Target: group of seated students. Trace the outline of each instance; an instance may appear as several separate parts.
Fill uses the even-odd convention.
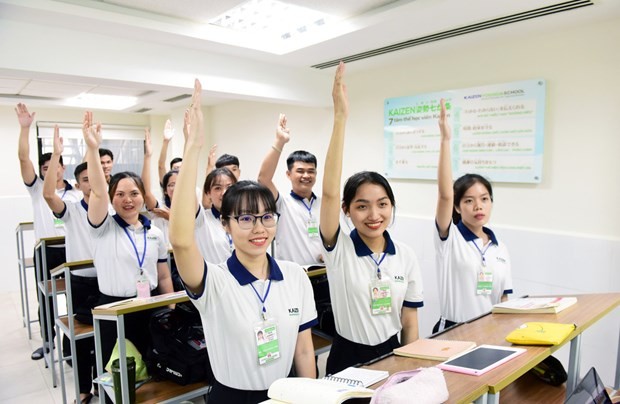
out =
[[[75,198],[70,185],[63,178],[62,139],[55,127],[53,153],[41,164],[42,183],[26,160],[29,128],[34,116],[20,103],[16,109],[21,128],[19,153],[24,181],[31,193],[35,210],[35,229],[44,222],[63,221],[66,229],[67,261],[93,258],[95,270],[78,275],[96,277],[99,294],[97,305],[136,296],[144,288],[152,294],[173,292],[173,277],[167,264],[168,242],[172,246],[180,283],[201,315],[213,376],[209,403],[256,403],[267,399],[267,390],[273,381],[291,374],[313,378],[317,377],[311,329],[318,321],[311,283],[301,265],[325,263],[336,329],[325,372],[335,373],[357,363],[369,361],[419,338],[417,309],[423,306],[422,276],[413,248],[391,238],[388,229],[395,219],[395,197],[389,182],[378,172],[362,171],[347,178],[341,195],[342,165],[349,103],[344,82],[345,65],[339,63],[333,85],[333,128],[325,162],[321,197],[313,193],[318,168],[315,156],[305,151],[295,151],[288,157],[286,174],[291,182],[291,192],[279,192],[272,180],[284,148],[291,135],[285,115],[279,116],[274,143],[266,154],[255,181],[239,180],[239,160],[227,154],[215,165],[215,147],[210,149],[207,178],[198,194],[198,163],[205,142],[200,82],[195,80],[193,98],[184,118],[184,158],[172,160],[170,172],[165,172],[166,151],[173,132],[168,121],[158,167],[164,200],[158,202],[150,188],[150,158],[152,154],[150,133],[146,130],[143,176],[126,171],[109,176],[101,156],[102,126],[94,122],[91,111],[84,114],[83,134],[87,149],[85,160],[75,171],[76,187],[84,199]],[[468,174],[452,182],[451,135],[446,104],[442,99],[439,122],[440,148],[435,240],[441,316],[433,332],[484,313],[511,292],[510,260],[506,248],[485,225],[489,221],[493,200],[491,184],[480,175]],[[141,350],[148,344],[147,315],[136,312],[125,319],[127,337]],[[90,346],[77,348],[81,401],[89,402],[91,383]],[[104,362],[110,356],[116,337],[115,327],[103,325],[101,331]],[[40,192],[52,212],[47,217],[36,192]],[[275,258],[267,252],[275,239]],[[36,238],[50,236],[41,231]]]

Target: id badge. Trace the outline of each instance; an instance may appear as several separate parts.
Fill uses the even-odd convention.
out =
[[[54,217],[54,227],[57,228],[64,228],[64,221],[58,218]]]
[[[273,361],[280,357],[279,345],[276,322],[272,320],[258,322],[254,327],[254,336],[257,352],[259,365],[264,365]]]
[[[371,314],[374,315],[386,314],[391,313],[391,290],[389,282],[385,281],[377,281],[370,282],[371,306]]]
[[[307,229],[307,233],[309,238],[315,238],[319,237],[319,229],[317,221],[313,218],[309,218],[306,223]]]
[[[478,273],[478,277],[476,291],[476,295],[490,295],[492,291],[493,287],[493,272],[485,272],[482,268]]]
[[[150,283],[147,277],[143,274],[137,276],[136,283],[137,298],[148,298],[151,296],[150,293]]]

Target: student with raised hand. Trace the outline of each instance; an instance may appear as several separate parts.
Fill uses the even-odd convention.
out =
[[[504,243],[500,243],[493,232],[485,226],[489,221],[493,205],[493,193],[491,183],[479,174],[465,174],[452,183],[451,148],[451,131],[446,110],[445,102],[442,98],[439,122],[441,137],[438,170],[438,199],[436,211],[436,231],[434,239],[436,253],[439,288],[441,317],[432,332],[437,332],[456,323],[466,321],[489,311],[493,305],[507,299],[507,294],[512,293],[511,265],[508,251]]]
[[[322,200],[320,229],[337,332],[334,338],[327,362],[327,373],[332,374],[360,362],[365,362],[390,352],[400,344],[397,336],[400,331],[402,345],[418,339],[418,323],[417,308],[423,306],[422,279],[416,256],[408,246],[392,240],[387,229],[395,214],[395,200],[391,187],[385,178],[376,172],[361,172],[353,175],[346,181],[341,204],[340,189],[345,131],[349,110],[347,94],[343,79],[345,67],[342,61],[336,71],[333,90],[334,110],[334,126],[326,158]],[[340,208],[349,217],[355,228],[349,236],[339,225]]]
[[[18,154],[21,176],[30,196],[32,204],[35,239],[35,245],[42,238],[65,236],[64,223],[59,219],[55,219],[43,196],[43,180],[47,175],[52,153],[45,153],[39,157],[39,176],[35,173],[34,165],[30,158],[30,148],[29,139],[30,129],[36,113],[30,113],[26,105],[19,102],[15,109],[20,128],[18,144]],[[64,165],[60,156],[57,171],[49,171],[49,175],[54,181],[54,191],[64,202],[76,202],[80,200],[82,194],[73,188],[64,178]],[[36,268],[37,273],[43,276],[43,270],[48,271],[48,279],[50,270],[66,261],[64,246],[52,246],[46,251],[47,261],[47,268]],[[52,336],[48,339],[47,332],[47,320],[44,315],[39,318],[43,340],[51,343],[54,333],[54,329],[52,326]],[[44,348],[41,347],[32,352],[31,359],[35,360],[42,359],[44,355]],[[51,304],[51,297],[48,302],[40,302],[39,313],[45,312],[45,304]],[[49,345],[45,349],[49,352]]]
[[[223,196],[231,186],[237,183],[237,179],[234,175],[227,167],[217,168],[209,173],[204,183],[203,195],[211,200],[211,208],[201,209],[199,213],[196,217],[196,226],[195,233],[199,248],[204,258],[208,262],[219,263],[228,259],[231,255],[234,248],[233,240],[222,224],[221,210],[222,206]]]
[[[274,142],[264,159],[259,171],[258,182],[269,188],[276,200],[278,210],[281,216],[276,237],[276,257],[303,265],[322,263],[322,249],[318,231],[321,201],[313,192],[317,174],[317,161],[314,155],[306,151],[301,150],[295,151],[288,156],[286,174],[291,183],[292,190],[287,194],[280,193],[273,182],[274,175],[285,144],[290,141],[290,130],[287,126],[287,120],[285,114],[280,114]]]
[[[166,158],[169,144],[175,133],[175,132],[170,119],[168,119],[165,124],[163,136],[163,142],[158,161],[158,165],[159,183],[162,184],[164,176],[168,171],[166,167]],[[170,171],[174,170],[179,171],[182,164],[182,158],[176,157],[170,161]]]
[[[65,242],[66,246],[66,261],[70,262],[86,260],[92,260],[93,243],[89,228],[87,214],[90,195],[90,188],[86,161],[77,166],[75,170],[76,188],[83,192],[83,199],[78,202],[65,203],[56,192],[56,180],[51,175],[45,178],[43,188],[43,195],[54,216],[64,222],[66,234]],[[91,311],[99,295],[96,277],[96,272],[94,268],[89,268],[71,272],[71,290],[73,310],[79,321],[92,324],[92,316]],[[90,354],[94,349],[93,337],[75,340],[77,364],[79,383],[80,403],[88,403],[92,398],[91,390],[92,380],[96,375],[94,356]],[[59,128],[55,125],[53,139],[53,151],[48,170],[53,173],[57,171],[64,148],[63,139],[59,133]],[[62,344],[67,345],[68,340]]]
[[[267,249],[275,234],[278,216],[273,198],[268,189],[254,182],[242,181],[230,187],[224,196],[221,208],[221,221],[234,242],[235,250],[228,260],[217,265],[204,261],[194,235],[196,203],[194,194],[199,156],[204,143],[203,130],[203,119],[200,102],[201,90],[200,82],[196,79],[190,112],[191,116],[191,128],[184,154],[184,166],[178,177],[171,213],[170,236],[179,270],[191,299],[201,314],[214,379],[208,401],[212,404],[225,403],[255,403],[267,400],[267,390],[273,381],[288,375],[294,361],[297,376],[316,378],[313,346],[310,328],[317,323],[312,290],[308,277],[296,264],[274,260],[267,253]],[[264,343],[257,338],[259,330],[263,333]]]
[[[98,149],[101,143],[101,124],[93,124],[92,112],[85,112],[82,131],[87,148],[87,158],[91,191],[88,218],[94,243],[93,258],[96,269],[101,296],[99,304],[105,304],[137,296],[142,297],[159,293],[169,293],[173,291],[167,260],[168,254],[162,232],[151,224],[150,220],[139,213],[144,207],[145,194],[144,186],[139,176],[130,172],[121,172],[112,176],[108,189],[103,170],[98,159]],[[139,312],[125,316],[126,337],[132,341],[141,352],[146,352],[149,335],[144,331],[148,329],[149,312]],[[103,363],[107,363],[116,340],[116,325],[104,321],[101,325]],[[108,213],[108,203],[110,199],[116,214],[111,217]]]

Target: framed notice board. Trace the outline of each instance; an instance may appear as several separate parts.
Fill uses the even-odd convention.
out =
[[[530,80],[396,98],[386,99],[384,105],[385,172],[388,178],[436,179],[440,136],[438,122],[441,98],[445,99],[452,131],[452,166],[455,178],[466,173],[478,173],[495,182],[540,183],[542,179],[542,173],[546,84],[543,79]]]

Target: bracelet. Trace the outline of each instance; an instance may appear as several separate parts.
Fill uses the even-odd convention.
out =
[[[277,152],[281,154],[282,153],[282,149],[277,148],[275,145],[270,146]]]

